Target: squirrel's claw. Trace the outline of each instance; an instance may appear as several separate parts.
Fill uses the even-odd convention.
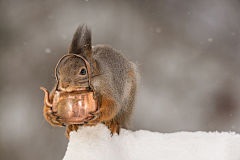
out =
[[[69,139],[70,137],[70,132],[72,131],[76,131],[77,133],[78,128],[78,124],[69,124],[68,126],[67,124],[67,129],[65,133],[66,134]]]
[[[100,113],[98,116],[94,116],[93,118],[88,121],[83,122],[86,124],[95,125],[96,125],[101,122],[100,117]]]
[[[56,120],[62,119],[60,117],[56,117]]]
[[[119,124],[116,131],[116,132],[119,136],[121,128]]]
[[[121,128],[121,124],[120,124],[116,121],[112,119],[113,120],[106,121],[105,124],[109,129],[111,131],[111,135],[113,136],[116,132],[119,136]]]
[[[92,118],[88,121],[96,121],[98,117],[99,119],[101,115],[101,113],[96,113],[98,114],[94,114],[93,118]]]
[[[92,126],[93,125],[94,126],[101,122],[102,120],[101,121],[102,114],[102,110],[100,109],[98,110],[97,111],[93,113],[89,113],[89,117],[92,117],[90,119],[85,121],[84,124]]]
[[[61,127],[65,126],[64,123],[63,123],[59,121],[61,119],[55,115],[56,113],[57,112],[53,112],[51,107],[49,107],[45,106],[44,109],[44,113],[46,114],[44,114],[46,118],[47,121],[53,126],[57,126]]]

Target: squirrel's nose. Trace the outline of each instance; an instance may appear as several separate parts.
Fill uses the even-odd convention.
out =
[[[69,83],[61,83],[60,86],[62,89],[65,89],[69,87]]]

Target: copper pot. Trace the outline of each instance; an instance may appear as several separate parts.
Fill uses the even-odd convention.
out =
[[[60,91],[55,91],[53,100],[52,104],[49,100],[49,93],[46,88],[41,87],[41,88],[45,93],[45,104],[50,107],[52,107],[52,111],[58,116],[60,117],[60,121],[64,123],[77,124],[81,124],[86,120],[92,116],[88,113],[94,112],[98,109],[98,105],[97,100],[94,100],[94,92],[86,90],[82,90],[70,92]]]
[[[60,117],[59,121],[64,122],[62,123],[79,124],[83,124],[84,121],[90,119],[92,116],[88,113],[95,112],[98,108],[98,103],[95,97],[95,91],[92,85],[91,84],[91,73],[90,66],[86,59],[79,55],[74,54],[70,54],[63,56],[59,61],[55,70],[55,74],[57,82],[52,103],[49,100],[49,93],[46,88],[40,87],[45,93],[45,95],[44,102],[46,106],[51,107],[54,114]],[[82,58],[86,64],[89,80],[89,88],[78,88],[78,89],[71,92],[57,90],[57,87],[59,82],[56,72],[57,74],[57,68],[62,59],[69,56],[76,56]]]

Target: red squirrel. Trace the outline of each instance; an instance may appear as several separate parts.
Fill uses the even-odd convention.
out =
[[[96,96],[99,103],[99,110],[92,114],[93,118],[85,121],[83,126],[94,126],[100,123],[105,124],[110,130],[112,135],[115,133],[120,133],[120,129],[123,128],[128,129],[130,125],[131,119],[133,112],[139,78],[136,64],[130,61],[120,52],[108,45],[97,45],[92,48],[91,41],[91,30],[86,26],[83,25],[78,27],[74,35],[69,49],[67,54],[77,54],[82,56],[90,63],[91,75],[91,84],[94,88],[96,92]],[[49,99],[52,103],[55,89],[66,91],[70,92],[77,89],[77,88],[88,87],[88,76],[86,73],[86,66],[83,60],[76,56],[71,56],[59,65],[56,76],[58,76],[59,82],[55,88],[51,91]],[[64,126],[64,124],[59,121],[59,117],[54,115],[51,107],[44,105],[44,116],[49,123],[54,126]],[[67,127],[66,134],[69,138],[70,131],[78,131],[78,124],[69,124]]]

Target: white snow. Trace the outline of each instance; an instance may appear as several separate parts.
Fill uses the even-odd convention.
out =
[[[134,132],[128,130],[122,129],[119,137],[116,133],[113,137],[110,136],[110,132],[106,126],[102,124],[100,124],[94,127],[82,127],[76,132],[71,132],[70,139],[64,158],[64,160],[78,160],[82,159],[87,160],[240,160],[240,135],[233,132],[221,132],[223,133],[215,132],[185,132],[167,133],[167,134],[142,130]]]

